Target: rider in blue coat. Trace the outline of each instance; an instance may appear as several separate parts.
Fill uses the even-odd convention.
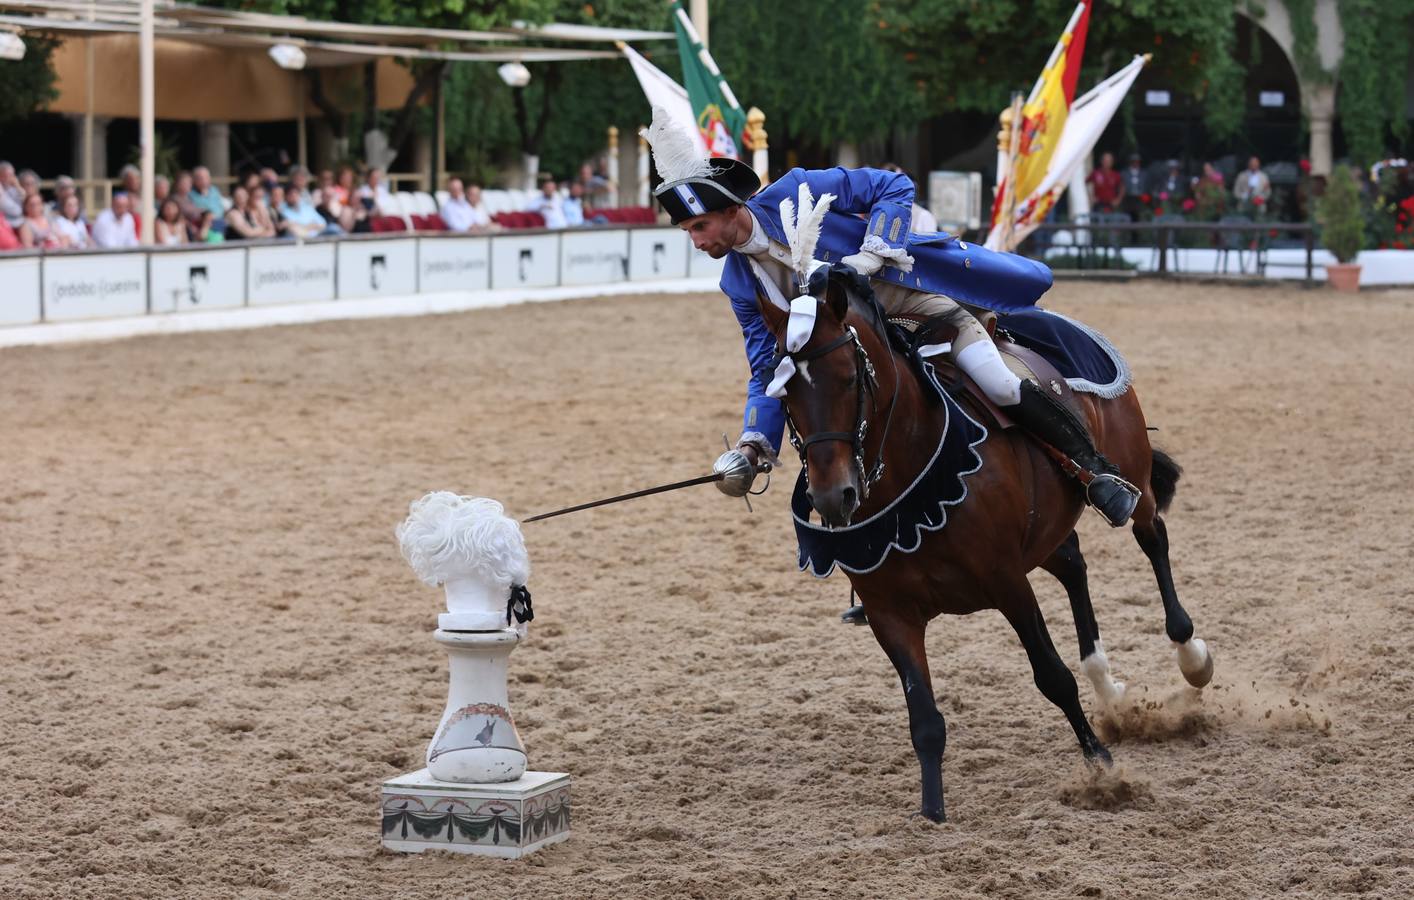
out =
[[[987,331],[962,304],[1001,311],[1031,308],[1053,282],[1046,265],[1017,255],[991,251],[948,234],[913,234],[909,228],[915,186],[905,174],[869,169],[792,170],[763,191],[753,170],[743,162],[723,158],[701,159],[689,142],[657,109],[648,135],[663,183],[653,192],[673,221],[689,234],[696,248],[726,262],[720,283],[741,325],[751,371],[742,432],[734,455],[725,453],[718,467],[732,474],[717,485],[732,497],[746,493],[761,461],[774,460],[782,441],[784,414],[781,401],[766,394],[777,345],[757,305],[764,300],[786,310],[798,290],[779,209],[782,199],[794,200],[803,181],[817,199],[828,193],[835,197],[824,220],[814,256],[820,261],[844,263],[867,277],[886,313],[940,319],[958,330],[949,351],[954,361],[1015,421],[1059,449],[1094,476],[1087,490],[1088,499],[1114,527],[1126,523],[1140,495],[1096,449],[1085,426],[1068,408],[1031,381],[1021,379],[1008,368]]]

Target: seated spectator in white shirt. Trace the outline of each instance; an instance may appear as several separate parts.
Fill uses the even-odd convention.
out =
[[[567,227],[581,227],[584,223],[584,213],[583,200],[585,192],[584,187],[579,181],[571,183],[569,190],[569,196],[562,201]]]
[[[544,220],[547,228],[560,229],[567,227],[567,222],[563,198],[558,194],[556,182],[547,178],[541,185],[541,194],[531,199],[527,205],[527,211],[539,213]]]
[[[461,178],[452,178],[448,183],[448,198],[441,206],[439,213],[448,230],[455,232],[464,232],[484,229],[491,224],[490,217],[480,205],[480,187],[475,185],[465,189]]]
[[[154,243],[163,246],[172,246],[186,243],[188,239],[187,223],[182,214],[180,205],[175,197],[168,196],[158,206],[158,212],[154,220]]]
[[[306,193],[292,181],[284,190],[284,202],[278,206],[278,210],[285,224],[287,234],[300,239],[324,235],[336,235],[345,233],[340,226],[326,222]]]
[[[22,203],[25,193],[19,182],[13,165],[6,161],[0,161],[0,214],[14,230],[18,228],[23,218]]]
[[[103,210],[95,220],[92,229],[92,238],[95,245],[102,248],[122,248],[139,246],[135,229],[133,216],[130,210],[130,199],[127,194],[121,191],[114,191],[110,208]]]
[[[356,195],[363,203],[370,216],[380,216],[391,215],[395,205],[391,194],[384,180],[384,172],[378,168],[369,169],[366,178],[366,183],[357,190]]]
[[[67,242],[66,246],[73,249],[86,249],[94,246],[88,227],[80,213],[80,201],[77,193],[71,190],[60,202],[58,215],[53,218],[54,230],[65,238]]]

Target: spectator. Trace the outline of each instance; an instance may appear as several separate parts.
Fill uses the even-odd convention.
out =
[[[1093,208],[1098,212],[1113,213],[1119,208],[1125,196],[1125,180],[1114,167],[1115,161],[1113,153],[1106,152],[1101,155],[1099,167],[1093,170],[1087,179],[1090,189],[1090,197]]]
[[[613,205],[609,197],[612,187],[606,177],[598,173],[590,163],[586,163],[581,166],[579,180],[584,190],[584,203],[587,208],[600,208]]]
[[[193,229],[197,228],[205,212],[192,202],[191,196],[192,188],[192,176],[190,172],[184,170],[177,173],[172,188],[171,195],[178,203],[183,216],[187,223],[190,239],[196,240]]]
[[[357,194],[369,216],[376,217],[390,214],[396,207],[391,194],[384,180],[384,174],[381,168],[373,168],[368,171],[365,185],[358,189]]]
[[[24,196],[37,195],[41,193],[40,180],[36,172],[30,169],[21,170],[18,176],[18,181]]]
[[[442,203],[439,213],[448,230],[454,232],[464,232],[484,229],[491,224],[490,218],[479,204],[480,187],[474,184],[469,188],[464,188],[463,182],[460,178],[452,177],[447,184],[449,197]],[[477,202],[471,200],[474,191]]]
[[[267,166],[259,169],[259,179],[260,183],[265,189],[271,200],[274,201],[274,189],[279,183],[279,179],[275,169]]]
[[[262,184],[259,172],[252,170],[246,172],[240,179],[240,185],[244,187],[249,197],[253,198],[256,187]]]
[[[564,199],[558,194],[556,182],[552,179],[546,179],[541,184],[541,193],[530,200],[526,207],[527,211],[539,213],[544,220],[547,228],[560,229],[567,227],[567,220],[564,205]]]
[[[1180,162],[1175,159],[1170,159],[1167,166],[1167,173],[1155,186],[1154,194],[1167,212],[1177,212],[1169,207],[1179,207],[1187,195],[1189,181],[1182,173]]]
[[[66,241],[66,247],[73,249],[87,249],[95,246],[81,212],[80,199],[75,191],[70,191],[63,198],[59,206],[59,214],[52,219],[55,229]]]
[[[0,217],[4,218],[12,230],[18,227],[23,218],[23,201],[25,194],[18,181],[15,170],[12,164],[6,161],[0,161]]]
[[[110,208],[103,210],[94,221],[92,228],[92,237],[94,244],[98,247],[109,249],[135,247],[139,244],[130,207],[131,201],[129,195],[120,190],[113,193]]]
[[[583,184],[577,181],[571,183],[569,187],[569,196],[563,199],[563,206],[567,227],[579,227],[584,225],[584,198],[585,190]]]
[[[48,207],[51,218],[56,218],[61,215],[65,199],[69,196],[76,195],[76,185],[73,179],[67,175],[60,175],[55,179],[54,198]]]
[[[310,192],[309,184],[310,178],[310,174],[308,169],[301,165],[294,165],[289,170],[289,186],[296,188],[308,199]]]
[[[264,236],[259,233],[259,227],[250,214],[250,199],[248,191],[242,185],[237,185],[232,192],[232,204],[226,215],[226,240],[241,240],[258,238]]]
[[[212,184],[209,169],[204,166],[198,166],[192,172],[192,187],[188,194],[190,201],[198,210],[211,213],[212,219],[211,227],[218,231],[225,231],[225,205],[220,191]]]
[[[343,230],[339,225],[328,222],[298,185],[292,183],[284,190],[284,202],[279,207],[279,211],[286,225],[287,235],[302,239],[323,235],[335,235],[342,234]]]
[[[1271,185],[1268,176],[1262,171],[1259,158],[1254,156],[1249,158],[1246,170],[1237,174],[1233,187],[1234,196],[1241,203],[1262,206],[1270,199]]]
[[[4,216],[0,216],[0,252],[21,249],[22,246],[17,235]]]
[[[27,195],[24,199],[22,208],[23,216],[18,233],[21,244],[27,248],[41,248],[52,249],[66,246],[63,236],[56,231],[46,213],[44,201],[38,192]]]
[[[371,230],[369,219],[369,206],[358,199],[353,169],[347,165],[340,167],[335,182],[331,187],[333,202],[330,210],[338,215],[338,223],[348,232],[367,232]]]
[[[1142,195],[1147,194],[1147,187],[1141,162],[1141,157],[1137,154],[1130,154],[1129,164],[1122,174],[1123,191],[1119,203],[1119,210],[1129,215],[1131,219],[1136,221],[1140,218],[1145,202]]]
[[[163,201],[169,196],[170,190],[170,181],[166,175],[158,174],[154,176],[154,207],[160,210]]]
[[[268,191],[268,200],[263,200],[262,204],[278,237],[292,237],[293,235],[288,231],[287,224],[280,210],[285,202],[285,189],[277,182],[272,190]],[[263,193],[265,189],[262,182],[260,189]]]
[[[157,215],[154,220],[154,241],[157,245],[168,246],[184,244],[188,239],[186,222],[182,214],[180,205],[174,197],[168,196],[159,204]]]
[[[137,166],[130,164],[122,166],[119,175],[119,179],[122,185],[121,189],[127,193],[131,199],[140,197],[141,191],[141,173]]]

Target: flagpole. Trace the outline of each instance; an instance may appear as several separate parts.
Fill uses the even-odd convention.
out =
[[[1000,249],[1006,252],[1012,251],[1011,238],[1014,227],[1014,218],[1016,203],[1015,179],[1021,134],[1023,130],[1023,97],[1018,91],[1013,97],[1011,108],[1012,118],[1012,126],[1008,156],[1008,171],[1005,186],[1007,191],[1003,205],[1003,220],[1004,224]]]
[[[1075,27],[1085,8],[1086,0],[1081,0],[1066,25],[1043,69],[1026,101],[1027,104],[1034,103],[1043,86],[1046,74],[1056,63],[1060,55],[1065,51],[1066,45],[1065,38]]]

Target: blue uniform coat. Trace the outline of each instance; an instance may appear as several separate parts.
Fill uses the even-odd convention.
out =
[[[978,307],[1002,311],[1030,308],[1052,284],[1052,274],[1045,264],[1016,255],[990,251],[945,233],[912,234],[910,227],[914,188],[909,176],[880,170],[836,168],[810,171],[795,168],[745,203],[772,241],[787,244],[778,209],[783,198],[796,202],[800,183],[807,183],[817,201],[825,192],[836,196],[824,221],[814,257],[830,263],[856,253],[870,231],[891,247],[904,247],[915,262],[909,274],[887,265],[874,278],[930,293],[938,293]],[[727,256],[719,287],[730,299],[743,333],[751,373],[742,431],[762,433],[778,452],[785,419],[780,400],[765,396],[776,346],[756,304],[760,286],[745,255],[732,250]]]

